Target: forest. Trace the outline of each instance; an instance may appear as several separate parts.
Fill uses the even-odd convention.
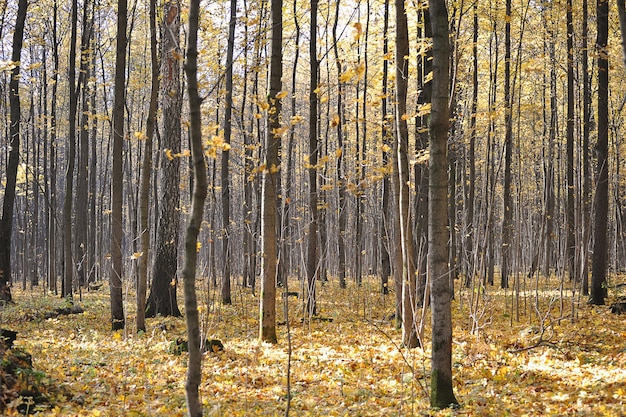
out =
[[[487,0],[261,0],[69,0],[0,0],[0,173],[2,177],[0,235],[0,415],[101,416],[378,415],[622,415],[626,404],[626,219],[626,182],[621,171],[622,124],[626,95],[626,6],[624,0]]]

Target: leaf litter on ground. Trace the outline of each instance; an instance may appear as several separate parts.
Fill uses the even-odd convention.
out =
[[[401,332],[389,318],[394,310],[395,294],[383,295],[378,292],[378,280],[370,276],[360,288],[354,285],[343,291],[333,282],[318,286],[320,315],[331,320],[302,321],[303,298],[288,297],[292,346],[291,369],[291,416],[446,416],[450,415],[509,416],[622,416],[626,407],[626,316],[610,314],[607,306],[588,306],[581,297],[564,296],[564,303],[556,302],[552,291],[530,291],[519,296],[488,287],[485,294],[460,287],[453,302],[453,372],[455,393],[462,406],[458,409],[438,410],[429,409],[430,336],[430,315],[425,313],[424,349],[402,349]],[[168,350],[173,340],[186,337],[184,318],[158,317],[147,321],[147,333],[134,333],[134,294],[129,287],[126,298],[127,330],[110,332],[108,293],[103,290],[85,293],[74,303],[84,308],[84,313],[45,318],[47,313],[64,306],[64,299],[14,287],[15,304],[0,307],[0,326],[19,331],[16,346],[32,354],[33,368],[62,389],[47,407],[38,409],[41,416],[185,416],[186,354],[172,355]],[[200,281],[199,291],[205,301],[200,307],[204,337],[221,339],[226,350],[204,354],[201,392],[207,416],[284,416],[287,391],[287,326],[278,326],[279,343],[275,346],[257,341],[258,299],[247,289],[236,287],[232,305],[220,305],[214,289],[206,290],[206,281]],[[282,297],[277,300],[278,322],[284,322]],[[16,407],[6,410],[7,415],[20,415]]]

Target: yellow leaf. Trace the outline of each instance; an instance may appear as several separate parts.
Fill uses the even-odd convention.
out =
[[[228,151],[232,148],[230,144],[228,143],[224,143],[221,145],[222,151]]]
[[[334,127],[338,126],[340,122],[340,116],[337,114],[335,114],[332,118],[331,122],[331,126]]]
[[[196,244],[196,248],[197,252],[199,252],[202,246],[202,243],[198,241]]]
[[[342,148],[339,148],[335,150],[335,155],[338,159],[339,158],[342,156]]]
[[[258,105],[261,109],[266,111],[270,108],[270,104],[266,102],[259,102]]]
[[[133,253],[130,257],[130,259],[134,260],[140,258],[142,255],[143,257],[143,252],[137,252]]]
[[[345,83],[349,81],[353,78],[354,74],[354,70],[350,69],[341,74],[338,80],[342,83]]]
[[[418,117],[422,117],[426,115],[430,114],[431,110],[431,103],[426,103],[424,104],[419,106],[417,115]]]
[[[172,161],[174,158],[173,154],[171,149],[165,149],[165,154],[168,160]]]
[[[280,168],[274,164],[273,163],[270,169],[270,173],[275,173],[279,172]]]
[[[388,153],[393,149],[388,145],[386,144],[383,144],[382,149],[383,152]]]
[[[282,91],[280,92],[276,95],[276,99],[281,99],[287,96],[288,94],[288,92],[286,91]]]

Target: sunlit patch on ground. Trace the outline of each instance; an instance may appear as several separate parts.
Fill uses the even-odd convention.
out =
[[[345,291],[332,282],[319,287],[320,315],[333,320],[302,323],[303,298],[288,298],[292,348],[290,384],[292,416],[423,416],[427,415],[516,416],[566,415],[621,416],[626,408],[626,318],[608,313],[608,307],[591,307],[580,301],[576,307],[576,317],[559,320],[560,310],[554,302],[554,289],[538,303],[545,329],[531,307],[516,309],[512,292],[495,291],[477,301],[467,289],[460,292],[453,304],[454,326],[453,367],[456,396],[463,406],[455,410],[434,411],[428,408],[430,342],[429,337],[430,315],[424,314],[425,349],[406,350],[400,347],[401,333],[388,318],[393,311],[394,295],[383,296],[378,293],[378,281],[366,280],[361,288],[352,285]],[[0,324],[20,331],[16,344],[32,353],[34,367],[71,392],[70,398],[60,398],[53,409],[40,415],[63,416],[183,416],[185,411],[184,385],[187,355],[174,356],[167,351],[173,339],[186,336],[183,318],[149,318],[147,333],[134,333],[134,295],[127,290],[127,331],[112,333],[109,329],[108,294],[103,290],[83,294],[84,313],[48,319],[32,319],[37,313],[58,307],[64,301],[52,296],[14,288],[15,305],[0,308]],[[204,336],[222,340],[226,351],[204,354],[202,391],[207,416],[283,416],[287,402],[287,376],[288,344],[285,324],[278,327],[279,344],[275,346],[257,342],[258,299],[246,290],[236,288],[231,307],[214,302],[201,305]],[[278,322],[284,322],[283,303],[278,299]],[[204,289],[203,301],[219,299]],[[532,304],[533,292],[526,294],[527,306]],[[473,326],[480,331],[469,334]]]

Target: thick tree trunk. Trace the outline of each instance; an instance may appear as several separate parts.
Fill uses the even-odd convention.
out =
[[[609,126],[608,114],[609,78],[608,51],[607,47],[609,11],[608,0],[597,0],[597,39],[598,57],[597,61],[598,69],[598,102],[597,143],[596,147],[597,161],[597,184],[595,196],[595,221],[592,272],[591,303],[602,306],[605,302],[606,290],[604,286],[606,279],[608,243],[607,233],[608,213],[608,132]]]
[[[180,76],[180,4],[178,0],[166,2],[164,10],[161,74],[162,105],[163,111],[163,138],[162,136],[160,190],[161,200],[154,260],[152,271],[152,283],[146,309],[146,317],[154,317],[159,314],[163,316],[180,316],[176,296],[180,213],[179,209],[180,191],[180,160],[179,156],[181,144],[181,110],[182,102]]]
[[[447,198],[447,144],[449,124],[449,110],[448,106],[449,92],[448,80],[449,54],[448,21],[445,0],[429,0],[433,38],[433,91],[430,130],[430,148],[429,215],[429,238],[428,261],[429,280],[431,288],[432,324],[431,394],[430,401],[431,407],[444,408],[457,404],[452,385],[452,342],[451,297],[448,277],[448,261]]]

